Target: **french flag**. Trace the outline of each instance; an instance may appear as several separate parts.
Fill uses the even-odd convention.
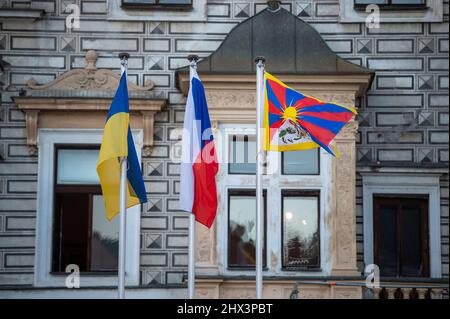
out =
[[[204,88],[200,79],[195,69],[191,69],[190,86],[185,110],[184,127],[182,142],[182,160],[180,166],[180,209],[194,214],[197,221],[210,228],[215,218],[217,209],[217,197],[215,177],[218,171],[218,164],[214,146],[214,142]]]

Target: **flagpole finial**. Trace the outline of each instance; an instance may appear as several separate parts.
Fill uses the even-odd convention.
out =
[[[199,59],[198,55],[188,55],[187,60],[191,62],[193,61],[197,62]]]
[[[255,63],[260,63],[258,62],[262,61],[260,62],[264,64],[265,62],[266,61],[264,56],[257,56],[255,59]]]
[[[124,53],[119,53],[118,57],[120,58],[122,67],[126,69],[128,65],[128,60],[130,56],[130,54],[129,53],[123,52]]]
[[[280,8],[281,0],[267,0],[267,3],[269,10],[273,11],[277,11]]]
[[[197,62],[199,59],[198,55],[189,55],[187,58],[190,63],[190,66],[195,69],[196,69],[197,63]]]
[[[118,55],[121,61],[122,60],[128,60],[130,56],[130,54],[125,52],[121,53],[118,54],[120,55]]]

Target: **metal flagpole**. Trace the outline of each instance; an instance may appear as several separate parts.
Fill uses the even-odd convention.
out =
[[[188,299],[195,299],[195,215],[191,212],[189,216],[189,233],[188,268]],[[196,55],[190,55],[186,58],[190,61],[190,84],[193,75],[193,71],[196,70],[197,66],[198,56]]]
[[[263,203],[262,196],[262,162],[263,158],[261,130],[262,124],[262,113],[264,97],[263,87],[264,83],[264,69],[265,57],[257,57],[255,61],[257,65],[257,89],[256,124],[257,144],[256,167],[256,266],[256,299],[262,299],[263,295],[262,291],[263,289],[262,285],[263,283],[262,275],[263,257],[262,249],[263,241],[263,217],[261,208]]]
[[[120,170],[121,174],[120,181],[120,214],[119,247],[118,274],[118,299],[125,299],[125,272],[126,250],[126,191],[127,169],[127,157],[121,157],[120,160]],[[121,60],[121,74],[126,73],[127,69],[129,54],[127,53],[120,53],[119,57]]]

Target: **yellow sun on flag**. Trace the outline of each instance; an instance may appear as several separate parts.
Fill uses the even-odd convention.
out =
[[[285,120],[290,119],[294,122],[298,121],[297,120],[297,111],[295,107],[290,106],[290,107],[285,108],[284,112],[283,113],[283,119]]]

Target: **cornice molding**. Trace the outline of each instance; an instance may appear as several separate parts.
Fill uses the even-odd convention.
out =
[[[110,70],[96,69],[97,54],[93,51],[88,51],[86,55],[86,67],[82,70],[70,70],[47,84],[39,85],[32,78],[28,83],[29,88],[24,95],[18,96],[12,98],[18,108],[25,112],[28,150],[31,155],[37,155],[37,136],[39,128],[103,128],[106,115],[111,103],[113,95],[119,84],[120,76]],[[143,155],[150,156],[153,146],[153,135],[154,115],[166,107],[167,100],[155,97],[154,92],[149,92],[153,87],[153,82],[147,82],[145,86],[141,87],[129,82],[128,87],[130,95],[130,115],[132,128],[143,129],[144,134],[143,147]],[[80,92],[90,93],[88,97],[80,94]]]

